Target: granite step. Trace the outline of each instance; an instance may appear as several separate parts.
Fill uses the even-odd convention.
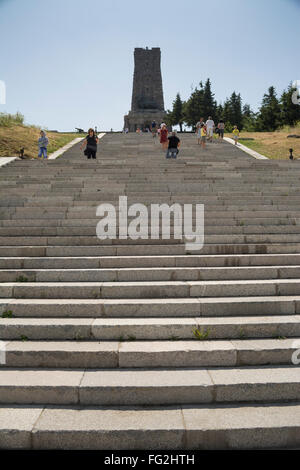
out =
[[[241,339],[234,339],[235,332],[229,334],[231,339],[223,340],[213,340],[213,334],[209,340],[192,340],[162,339],[165,335],[160,333],[154,340],[127,340],[134,337],[125,332],[133,334],[135,330],[119,327],[120,338],[106,341],[100,340],[87,341],[84,337],[84,328],[75,330],[72,323],[70,330],[67,334],[63,334],[67,325],[62,323],[62,331],[57,336],[55,330],[48,327],[48,334],[37,335],[34,328],[30,333],[29,340],[6,340],[6,363],[0,366],[2,368],[62,368],[71,369],[82,368],[86,369],[109,368],[129,368],[137,369],[141,368],[184,367],[202,367],[219,366],[226,367],[272,365],[292,365],[292,358],[299,359],[298,351],[300,344],[299,323],[293,323],[290,319],[287,324],[274,324],[276,334],[287,332],[289,325],[293,326],[291,334],[298,333],[298,337],[282,339],[268,338],[268,331],[263,338]],[[168,334],[180,334],[177,321]],[[259,327],[250,325],[250,332],[258,333]],[[267,330],[268,325],[265,320],[262,326],[263,331]],[[73,340],[83,331],[82,339]],[[19,333],[26,333],[26,329],[19,328]],[[98,333],[97,324],[94,323],[96,333]],[[249,325],[245,324],[246,332]]]
[[[284,266],[276,266],[272,266],[246,267],[247,266],[237,267],[155,267],[138,268],[140,267],[110,269],[102,268],[50,269],[36,269],[32,270],[22,269],[0,269],[0,282],[5,283],[14,282],[18,282],[18,279],[25,278],[29,282],[35,282],[39,283],[48,282],[105,282],[160,281],[176,281],[242,280],[287,279],[300,279],[300,265]]]
[[[19,369],[9,368],[1,370],[0,381],[0,404],[32,404],[102,406],[173,405],[185,404],[240,403],[250,402],[254,403],[299,401],[300,395],[300,370],[298,366],[278,365],[274,366],[258,366],[201,368],[119,369],[97,369],[93,370],[77,369]]]
[[[53,450],[125,450],[179,450],[220,450],[287,449],[300,448],[300,426],[299,422],[300,404],[296,402],[285,403],[274,402],[262,404],[253,403],[237,404],[200,405],[129,407],[98,407],[26,405],[1,405],[0,410],[0,449]]]
[[[60,299],[82,299],[91,298],[95,299],[106,298],[116,298],[120,299],[127,298],[175,298],[198,297],[271,296],[300,295],[300,279],[262,279],[264,280],[190,281],[164,281],[100,282],[52,282],[36,283],[30,282],[2,283],[0,286],[0,298],[30,298],[35,299],[39,298]]]
[[[197,317],[210,317],[255,316],[290,315],[300,314],[300,296],[293,295],[289,296],[215,297],[189,298],[159,298],[131,299],[127,298],[117,299],[58,299],[6,298],[0,299],[0,315],[2,319],[8,311],[13,318],[93,318],[150,318],[156,317],[160,318]]]
[[[57,257],[53,256],[35,257],[26,256],[20,257],[0,257],[0,269],[23,269],[27,270],[42,269],[52,270],[59,269],[68,269],[125,268],[155,268],[186,267],[213,268],[244,267],[260,267],[264,268],[269,267],[300,266],[300,254],[295,253],[293,254],[276,254],[222,255],[183,255],[123,256],[75,256]]]

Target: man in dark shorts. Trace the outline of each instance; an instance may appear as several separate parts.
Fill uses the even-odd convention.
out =
[[[169,143],[166,155],[166,158],[176,158],[179,151],[180,141],[180,139],[176,136],[176,132],[173,131],[170,137],[168,137],[168,138]]]

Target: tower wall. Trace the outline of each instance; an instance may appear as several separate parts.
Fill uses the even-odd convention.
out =
[[[162,81],[161,68],[161,53],[160,48],[145,49],[141,48],[135,48],[134,53],[134,65],[133,88],[132,95],[131,110],[128,115],[124,117],[124,127],[129,129],[130,132],[134,131],[139,127],[148,127],[154,119],[159,124],[163,121],[165,116]]]

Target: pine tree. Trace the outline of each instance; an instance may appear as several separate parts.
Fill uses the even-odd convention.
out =
[[[223,117],[224,111],[222,104],[217,104],[217,101],[215,104],[216,108],[215,115],[215,124],[217,125]]]
[[[204,93],[202,81],[199,84],[199,89],[197,88],[194,89],[189,99],[185,103],[183,108],[184,110],[184,119],[185,123],[189,126],[195,127],[195,125],[203,115],[203,97]]]
[[[281,123],[284,125],[294,126],[300,119],[300,105],[292,103],[292,95],[295,89],[292,87],[291,83],[286,91],[285,89],[282,94],[280,99],[281,113]]]
[[[225,125],[225,131],[230,132],[232,131],[233,126],[232,122],[234,121],[232,114],[231,104],[230,99],[227,98],[224,103],[223,108],[223,118]]]
[[[246,103],[243,107],[242,114],[243,130],[250,132],[254,132],[256,129],[256,114],[252,111],[250,105]]]
[[[237,125],[238,129],[241,130],[243,126],[242,125],[242,106],[241,95],[234,92],[233,92],[230,98],[231,116],[231,122],[232,126]]]
[[[243,124],[242,103],[240,94],[236,94],[236,92],[233,92],[229,99],[227,98],[224,103],[223,110],[223,118],[225,125],[226,131],[231,132],[234,125],[237,125],[239,130],[243,129]]]
[[[206,82],[204,87],[203,98],[203,107],[202,114],[206,120],[208,116],[212,116],[212,120],[216,118],[215,113],[216,115],[216,104],[214,98],[214,96],[211,90],[211,83],[209,77]]]
[[[173,120],[173,115],[171,110],[167,110],[165,114],[164,122],[168,125],[166,126],[172,126]]]
[[[246,103],[243,107],[242,112],[243,117],[247,117],[247,118],[251,117],[253,113],[252,112],[250,105]]]
[[[179,125],[180,127],[180,132],[182,132],[183,118],[184,118],[183,111],[183,101],[182,101],[179,93],[177,93],[176,98],[173,102],[173,108],[171,114],[171,123],[169,124],[175,125]]]
[[[268,90],[268,93],[264,94],[264,95],[260,109],[258,119],[258,127],[260,131],[275,131],[279,127],[280,123],[280,119],[281,111],[279,103],[276,94],[275,89],[272,85]]]

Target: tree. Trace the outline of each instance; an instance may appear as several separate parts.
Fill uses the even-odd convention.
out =
[[[281,124],[284,125],[294,126],[300,119],[300,108],[299,104],[294,104],[292,101],[292,95],[295,89],[292,87],[291,83],[286,91],[285,89],[282,94],[280,99],[281,113]]]
[[[203,101],[202,105],[203,107],[202,114],[205,119],[207,119],[209,115],[210,117],[211,115],[214,120],[216,118],[215,113],[216,115],[216,103],[214,99],[214,96],[211,90],[211,83],[209,78],[208,78],[205,84],[203,92]]]
[[[242,112],[242,106],[241,95],[234,92],[233,92],[230,98],[231,116],[231,122],[232,126],[237,125],[238,129],[241,130],[243,126],[242,123],[243,119]]]
[[[226,129],[230,133],[234,125],[237,125],[239,130],[243,129],[243,124],[242,105],[241,96],[235,92],[233,92],[229,99],[227,98],[224,103],[223,110],[223,119],[225,123]]]
[[[221,119],[223,119],[224,110],[222,104],[217,104],[216,102],[215,119],[215,124],[217,125]]]
[[[180,132],[182,132],[182,127],[184,118],[183,109],[184,105],[183,101],[182,101],[179,93],[178,92],[175,99],[173,102],[173,108],[168,117],[169,117],[169,121],[171,125],[179,125],[180,127]]]
[[[275,131],[279,127],[280,123],[280,119],[281,111],[279,103],[276,94],[275,88],[272,86],[268,88],[268,93],[265,93],[262,102],[259,113],[257,124],[260,131]]]
[[[243,107],[242,112],[242,116],[243,128],[245,131],[252,132],[256,131],[257,122],[256,124],[257,115],[252,111],[250,105],[246,103]]]
[[[195,125],[203,115],[203,97],[204,93],[203,86],[202,82],[199,83],[199,88],[196,87],[193,91],[190,97],[186,102],[183,108],[184,110],[184,120],[187,125],[194,127]]]

